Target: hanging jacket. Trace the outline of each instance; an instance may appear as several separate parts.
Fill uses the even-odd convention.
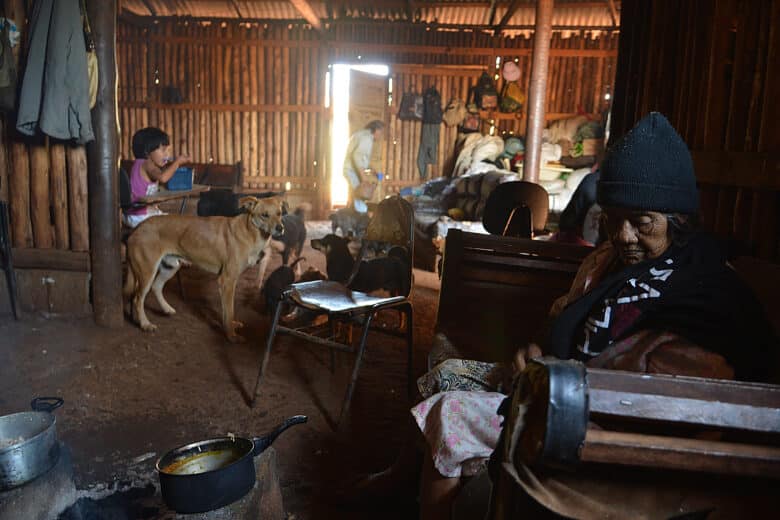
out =
[[[89,89],[86,50],[79,4],[79,0],[36,0],[31,16],[29,50],[19,102],[17,130],[25,135],[34,135],[38,129],[50,136],[61,139],[75,139],[79,144],[94,140],[89,107]]]

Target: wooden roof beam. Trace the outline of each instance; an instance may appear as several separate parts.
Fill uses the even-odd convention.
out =
[[[504,29],[510,20],[517,10],[520,4],[520,0],[512,0],[504,15],[497,26],[494,29],[494,36],[499,35]]]
[[[488,25],[493,25],[494,23],[495,16],[497,4],[497,0],[491,0]]]
[[[150,13],[151,16],[155,17],[158,15],[157,14],[153,8],[151,6],[148,1],[149,0],[142,0],[143,5],[147,8]]]
[[[290,0],[290,2],[306,21],[312,25],[316,30],[321,31],[322,27],[321,21],[316,14],[308,0]]]
[[[235,11],[239,19],[242,19],[243,17],[242,13],[241,13],[239,8],[235,0],[230,0],[230,3],[231,5]]]
[[[617,12],[614,0],[607,0],[607,2],[614,27],[619,25],[619,21]]]

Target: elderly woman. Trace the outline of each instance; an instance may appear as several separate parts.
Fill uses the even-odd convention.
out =
[[[728,265],[724,251],[712,236],[695,231],[698,197],[691,156],[684,142],[661,113],[651,113],[611,148],[602,166],[597,195],[608,240],[585,259],[568,294],[555,303],[551,312],[552,324],[541,346],[531,345],[518,351],[514,368],[522,370],[526,359],[543,354],[578,359],[593,367],[728,379],[765,380],[775,355],[776,341],[757,301]],[[505,396],[497,390],[497,382],[504,380],[501,366],[452,359],[444,362],[419,381],[424,400],[411,411],[427,442],[428,456],[424,467],[421,494],[422,518],[449,517],[449,500],[457,490],[460,475],[469,473],[493,452],[501,426],[496,410]]]
[[[691,156],[683,140],[661,114],[652,112],[611,148],[602,166],[597,195],[608,240],[585,259],[568,294],[554,304],[545,340],[519,350],[514,369],[523,370],[527,359],[544,354],[566,359],[578,359],[593,367],[727,379],[766,380],[775,354],[776,341],[757,301],[728,265],[724,251],[713,237],[694,230],[699,201]],[[493,452],[502,425],[496,410],[505,396],[501,391],[512,374],[508,367],[450,358],[418,381],[424,400],[411,411],[427,445],[421,487],[421,518],[449,518],[451,500],[457,490],[461,475],[473,474]]]

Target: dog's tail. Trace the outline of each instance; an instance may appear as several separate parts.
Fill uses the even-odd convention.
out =
[[[311,203],[303,202],[294,210],[294,214],[304,220],[306,214],[310,212],[312,208]]]

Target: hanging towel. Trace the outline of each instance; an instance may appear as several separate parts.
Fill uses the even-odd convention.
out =
[[[61,139],[75,139],[79,144],[94,140],[89,107],[89,89],[86,50],[79,4],[79,0],[36,0],[31,17],[29,52],[21,90],[17,123],[18,132],[28,135],[34,135],[38,129],[50,136]]]

